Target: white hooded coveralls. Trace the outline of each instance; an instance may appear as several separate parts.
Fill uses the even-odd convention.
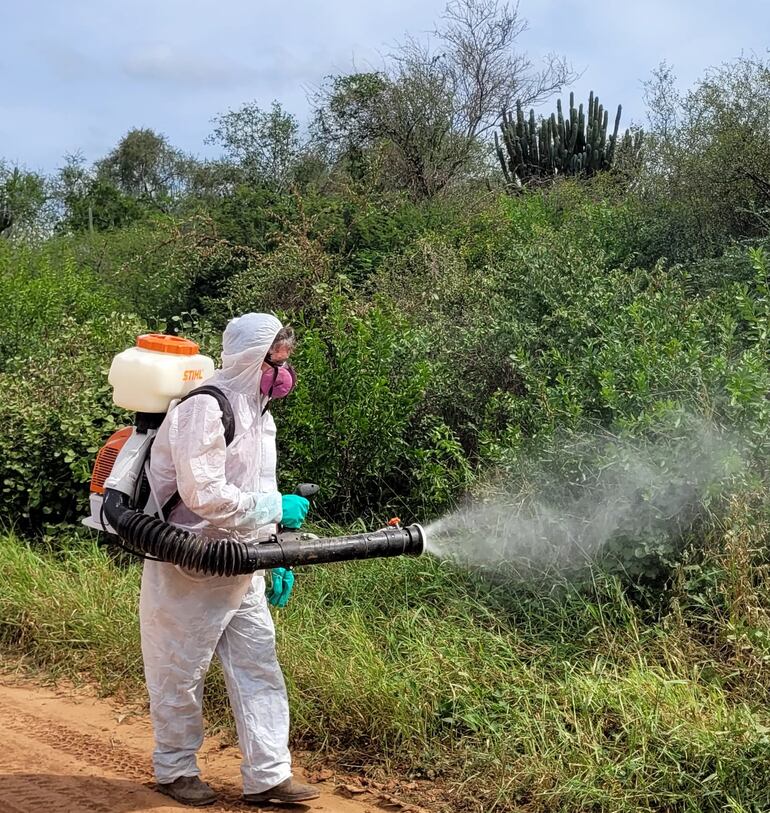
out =
[[[276,656],[274,627],[265,596],[264,572],[231,577],[208,576],[183,570],[173,564],[147,560],[144,564],[140,601],[141,644],[155,740],[153,762],[157,782],[168,783],[179,777],[199,775],[196,754],[203,741],[202,700],[204,678],[215,652],[221,662],[241,748],[244,793],[261,793],[292,776],[288,746],[289,714],[285,683]],[[203,394],[186,400],[170,412],[160,428],[152,448],[149,479],[158,504],[163,505],[177,489],[181,500],[168,518],[175,525],[208,537],[253,540],[270,534],[281,517],[281,494],[277,491],[275,425],[269,411],[262,415],[264,400],[260,393],[261,365],[282,324],[268,314],[248,314],[230,321],[223,335],[222,367],[206,383],[219,387],[233,407],[236,433],[226,448],[221,411],[215,398]]]

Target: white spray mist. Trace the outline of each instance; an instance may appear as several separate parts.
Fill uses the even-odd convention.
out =
[[[488,496],[473,500],[427,527],[427,553],[463,566],[504,572],[510,577],[559,577],[589,563],[607,551],[609,543],[623,555],[623,547],[639,545],[643,540],[673,538],[692,522],[714,492],[739,475],[744,468],[737,440],[708,424],[690,419],[686,430],[651,441],[625,441],[605,435],[583,436],[563,444],[534,474],[490,487]]]

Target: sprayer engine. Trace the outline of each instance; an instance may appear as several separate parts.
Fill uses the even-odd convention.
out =
[[[139,427],[123,427],[113,433],[97,454],[90,483],[90,515],[82,520],[83,524],[95,530],[117,536],[117,532],[111,525],[105,513],[105,496],[108,489],[118,490],[129,498],[129,502],[135,509],[152,515],[161,516],[161,510],[151,490],[145,468],[147,457],[158,428]],[[157,419],[162,420],[163,415],[159,415]]]
[[[167,562],[198,572],[223,576],[251,573],[263,569],[402,555],[420,555],[425,547],[425,531],[417,524],[402,528],[399,523],[373,532],[340,537],[299,539],[297,533],[275,534],[263,541],[245,542],[234,539],[209,539],[167,523],[147,475],[150,448],[170,404],[175,398],[186,397],[213,372],[213,362],[198,354],[198,346],[188,340],[154,335],[138,338],[137,347],[116,356],[108,377],[114,388],[114,401],[119,406],[137,411],[135,425],[117,430],[97,454],[91,481],[90,505],[91,515],[82,521],[87,526],[119,538],[122,548],[139,556]],[[159,354],[185,355],[185,362],[180,365],[176,359],[152,358]]]

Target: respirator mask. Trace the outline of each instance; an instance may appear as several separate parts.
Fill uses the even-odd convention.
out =
[[[262,374],[260,386],[261,393],[268,400],[263,410],[263,414],[267,409],[271,400],[285,397],[295,388],[297,377],[294,368],[286,362],[276,363],[268,356],[264,361],[272,368]]]

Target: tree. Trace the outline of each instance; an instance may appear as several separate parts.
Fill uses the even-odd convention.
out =
[[[106,231],[130,225],[146,215],[148,207],[134,197],[123,192],[104,175],[100,175],[95,168],[86,168],[83,156],[79,153],[65,156],[65,163],[59,170],[53,182],[54,196],[59,206],[59,217],[57,229],[61,231]]]
[[[433,55],[414,41],[409,41],[402,51],[402,61],[425,66],[436,61],[446,78],[452,95],[456,128],[463,129],[468,138],[487,132],[498,124],[504,110],[510,109],[516,98],[526,105],[538,104],[548,99],[576,77],[564,58],[552,54],[547,57],[542,68],[537,69],[527,54],[515,50],[516,39],[527,29],[527,22],[519,16],[518,2],[511,6],[498,0],[456,0],[448,5],[443,16],[444,24],[434,32],[442,46],[440,54]]]
[[[239,167],[247,181],[267,184],[284,191],[291,183],[294,170],[302,153],[302,145],[299,135],[299,126],[294,116],[285,112],[278,102],[274,101],[269,111],[263,110],[254,103],[247,103],[237,110],[231,111],[214,119],[215,128],[205,142],[222,145],[228,162]]]
[[[116,148],[96,164],[97,174],[100,180],[109,182],[122,193],[166,212],[174,201],[184,194],[190,170],[190,160],[180,151],[170,146],[166,138],[150,129],[132,129],[121,139]]]
[[[647,147],[645,161],[648,173],[660,178],[664,177],[675,163],[676,139],[683,108],[683,99],[676,85],[676,77],[672,66],[663,60],[654,70],[650,79],[643,82],[643,96],[647,109],[648,128],[646,134],[646,143]]]
[[[677,92],[673,72],[665,63],[657,69],[645,87],[652,129],[650,141],[647,147],[643,188],[645,194],[665,207],[670,229],[671,251],[676,242],[686,241],[688,252],[705,253],[721,251],[726,239],[766,235],[770,218],[770,152],[767,148],[770,138],[770,58],[742,57],[712,69],[687,93]]]
[[[232,195],[238,183],[243,179],[237,167],[233,166],[230,162],[221,160],[204,161],[192,162],[189,167],[187,195],[191,203],[204,201],[208,202],[217,201]]]
[[[496,125],[516,97],[531,105],[544,101],[575,76],[563,58],[550,55],[541,69],[536,69],[528,56],[516,50],[516,41],[527,25],[519,15],[518,8],[496,0],[455,0],[446,7],[440,26],[433,33],[433,41],[422,42],[410,37],[389,56],[382,71],[333,79],[316,97],[316,127],[322,139],[341,152],[352,149],[354,156],[364,150],[385,151],[389,170],[382,175],[399,187],[407,187],[417,198],[429,198],[441,192],[451,182],[472,172],[484,162],[482,136]]]
[[[179,214],[187,197],[195,191],[202,172],[200,162],[171,146],[166,137],[150,129],[135,128],[128,131],[109,154],[87,168],[81,154],[67,156],[54,181],[55,197],[59,205],[59,228],[67,230],[107,230],[123,227],[154,214]]]
[[[651,78],[643,83],[643,98],[647,106],[647,115],[649,126],[649,132],[657,138],[664,140],[670,139],[676,131],[679,121],[680,110],[682,106],[682,98],[676,87],[676,78],[672,67],[664,59],[654,70]]]
[[[372,148],[383,135],[378,110],[389,82],[383,73],[371,72],[328,77],[326,86],[316,99],[315,119],[311,128],[316,139],[332,162],[340,163],[355,181],[363,181],[371,171],[370,162]]]
[[[17,166],[10,167],[0,159],[0,234],[7,236],[33,237],[46,233],[49,227],[47,207],[49,196],[46,180],[42,175],[22,169]]]

